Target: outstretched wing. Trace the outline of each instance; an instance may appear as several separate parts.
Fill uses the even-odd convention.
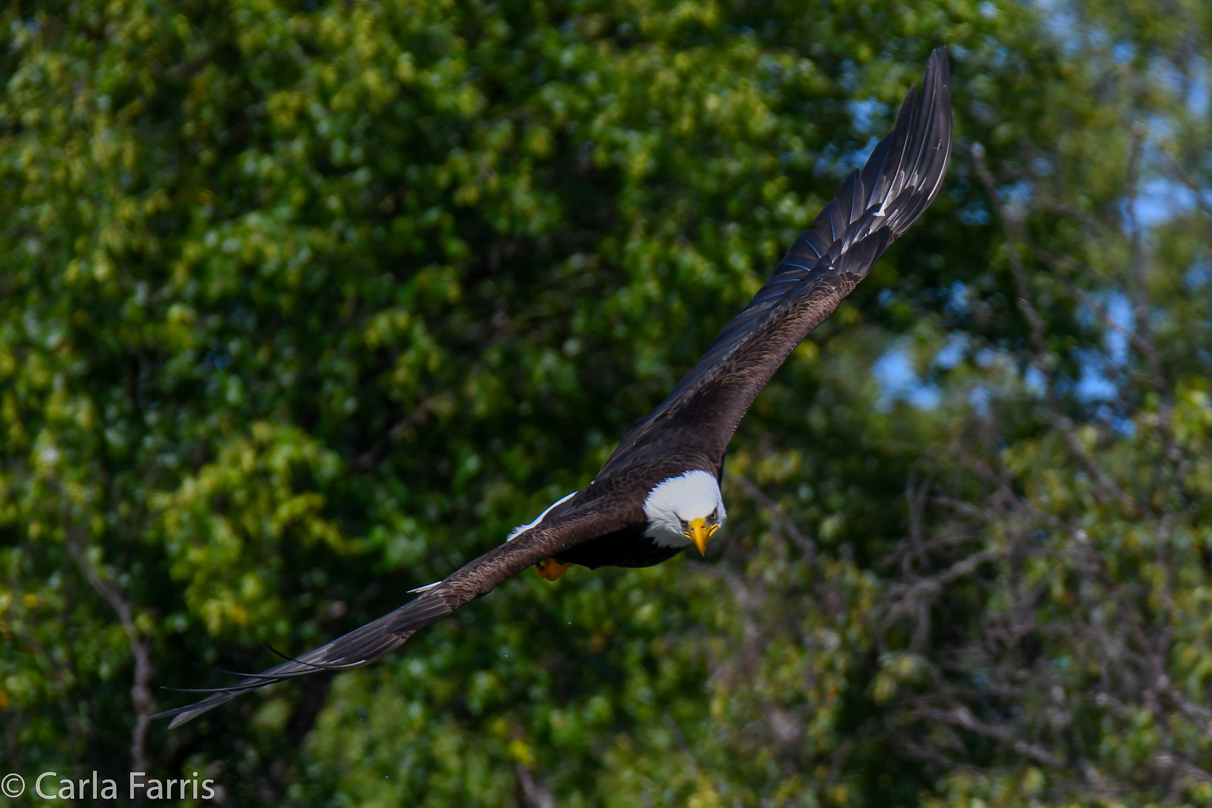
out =
[[[719,464],[738,423],[779,366],[809,332],[827,318],[866,275],[888,246],[914,223],[935,198],[947,170],[952,143],[949,65],[945,47],[931,53],[919,102],[916,85],[903,101],[894,130],[877,145],[863,168],[852,171],[809,230],[799,237],[748,306],[723,328],[705,354],[654,413],[636,425],[611,456],[599,476],[611,476],[640,463],[651,462],[651,451],[697,456],[710,469]]]
[[[338,671],[361,667],[399,647],[417,631],[444,618],[471,601],[489,592],[506,579],[581,542],[623,528],[628,516],[626,502],[617,497],[586,495],[582,492],[560,507],[558,516],[540,520],[538,524],[464,566],[440,582],[425,588],[419,596],[394,611],[315,649],[258,674],[249,676],[228,687],[191,691],[210,694],[195,704],[158,713],[153,718],[175,716],[170,727],[176,727],[240,695],[277,682],[326,671]]]

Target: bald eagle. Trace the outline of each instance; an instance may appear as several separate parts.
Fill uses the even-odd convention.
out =
[[[570,565],[640,567],[662,563],[693,544],[702,553],[727,516],[719,485],[726,447],[750,405],[794,348],[837,308],[889,246],[913,224],[936,197],[948,166],[952,143],[949,67],[945,47],[930,56],[920,98],[915,85],[903,102],[893,131],[877,144],[863,168],[854,170],[815,221],[793,244],[749,305],[723,327],[704,355],[663,402],[627,434],[589,486],[559,500],[529,524],[519,527],[501,544],[438,582],[413,591],[418,596],[394,611],[320,647],[227,687],[197,691],[209,694],[199,702],[157,714],[174,717],[172,728],[240,695],[272,683],[320,672],[345,670],[365,665],[404,644],[414,633],[442,619],[530,566],[544,578],[555,581]]]

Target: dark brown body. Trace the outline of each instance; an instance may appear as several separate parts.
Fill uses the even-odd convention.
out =
[[[644,533],[647,525],[637,525],[607,534],[579,545],[555,557],[558,562],[576,564],[595,569],[604,566],[611,566],[635,568],[656,565],[673,557],[686,548],[660,546]]]

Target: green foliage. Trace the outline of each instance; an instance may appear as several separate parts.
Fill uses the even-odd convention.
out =
[[[1207,176],[1209,17],[1201,5],[1096,2],[1075,9],[953,0],[925,3],[504,3],[109,2],[12,4],[0,16],[0,710],[3,757],[17,771],[213,777],[228,804],[959,806],[1209,804],[1209,788],[1210,416]],[[386,612],[589,480],[629,425],[662,399],[879,135],[935,45],[952,45],[958,149],[943,196],[833,318],[798,349],[746,418],[728,459],[729,527],[709,557],[638,571],[576,569],[554,586],[524,574],[372,667],[247,697],[173,733],[140,717],[189,698],[157,687],[224,684],[203,666],[257,671],[274,661],[261,643],[297,653]],[[892,359],[913,372],[909,402],[872,371]],[[1149,215],[1158,188],[1178,202]]]

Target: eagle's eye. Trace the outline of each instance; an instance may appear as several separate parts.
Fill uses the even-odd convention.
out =
[[[683,531],[689,536],[689,524],[685,519],[680,520],[681,526]]]
[[[714,509],[708,517],[708,521],[713,523],[717,520],[718,514],[718,508]]]

